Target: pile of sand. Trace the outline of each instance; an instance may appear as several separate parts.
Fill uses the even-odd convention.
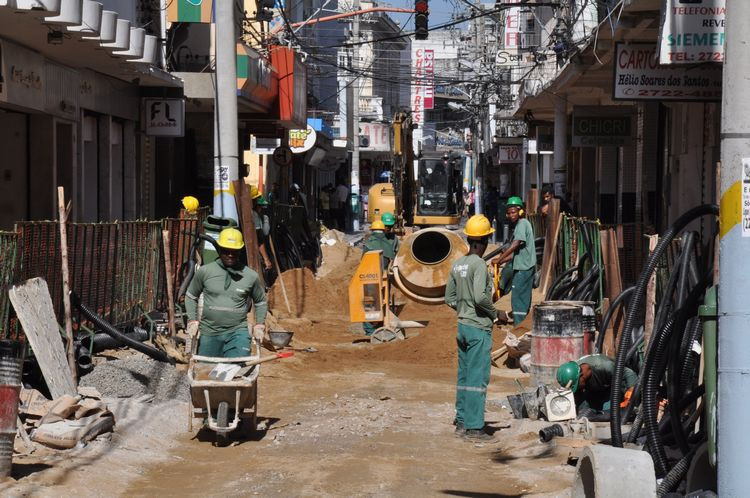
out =
[[[328,230],[321,236],[322,263],[317,271],[317,278],[323,278],[327,277],[332,273],[336,273],[349,272],[349,275],[353,274],[355,269],[361,258],[362,252],[361,248],[350,246],[346,241],[343,233],[336,230]]]

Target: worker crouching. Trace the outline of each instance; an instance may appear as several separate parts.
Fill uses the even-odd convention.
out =
[[[221,231],[217,242],[219,249],[219,259],[201,267],[197,270],[188,288],[185,301],[188,318],[188,334],[194,338],[200,329],[200,339],[198,354],[202,356],[231,358],[250,355],[250,338],[248,332],[247,315],[254,304],[257,324],[253,329],[253,337],[260,342],[263,338],[265,329],[264,323],[268,307],[264,290],[257,273],[241,262],[241,254],[244,244],[241,232],[233,228],[228,228]],[[203,306],[200,321],[197,314],[198,298],[203,293]]]
[[[610,397],[615,364],[613,360],[605,355],[595,354],[582,357],[576,361],[569,361],[559,366],[556,377],[559,384],[573,391],[579,416],[585,415],[592,419],[592,415],[608,420],[611,407]],[[637,381],[637,374],[625,366],[622,381],[622,391],[627,399]]]
[[[484,416],[487,386],[490,378],[490,356],[492,341],[491,332],[497,313],[492,303],[493,284],[485,262],[482,258],[488,244],[488,238],[494,231],[486,217],[482,215],[474,215],[468,221],[464,230],[470,247],[469,254],[458,259],[453,266],[446,286],[445,303],[457,311],[458,317],[457,335],[458,357],[458,368],[456,394],[456,434],[473,440],[493,440],[492,436],[486,433]]]

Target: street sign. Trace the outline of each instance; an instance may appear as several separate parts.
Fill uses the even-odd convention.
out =
[[[274,150],[273,155],[274,162],[278,165],[283,166],[287,166],[291,164],[292,160],[292,153],[291,149],[287,146],[279,146]]]
[[[155,136],[180,137],[184,137],[185,111],[185,100],[180,98],[144,98],[144,115],[146,135]]]

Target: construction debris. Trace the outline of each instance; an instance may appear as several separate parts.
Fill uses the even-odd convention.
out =
[[[110,361],[100,364],[90,373],[81,378],[81,386],[94,386],[104,397],[137,397],[147,394],[153,394],[155,402],[176,399],[185,401],[189,399],[188,381],[184,373],[178,371],[170,365],[147,358],[140,355],[134,355],[129,358]]]
[[[70,449],[81,443],[85,444],[101,434],[112,431],[114,427],[114,416],[101,400],[87,399],[77,396],[64,395],[50,404],[48,413],[44,415],[38,423],[38,428],[34,430],[31,437],[33,441],[57,449]]]

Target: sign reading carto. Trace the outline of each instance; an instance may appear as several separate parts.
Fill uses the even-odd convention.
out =
[[[289,146],[292,152],[296,154],[307,152],[309,150],[313,147],[316,141],[316,132],[311,125],[308,124],[306,129],[293,129],[289,130]]]
[[[656,44],[636,43],[630,44],[618,43],[616,47],[615,70],[613,86],[613,100],[662,100],[685,101],[720,101],[722,89],[722,71],[720,65],[708,64],[687,67],[679,66],[661,66],[658,61]]]
[[[724,57],[724,48],[725,36],[724,32],[725,16],[725,0],[700,0],[696,1],[676,0],[664,0],[661,25],[659,62],[664,65],[673,64],[692,64],[704,62],[722,62]]]

